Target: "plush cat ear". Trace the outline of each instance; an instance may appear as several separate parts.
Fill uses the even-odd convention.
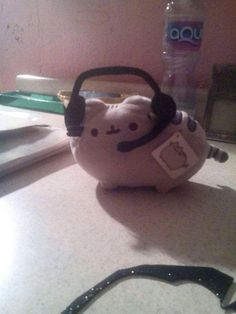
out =
[[[151,100],[150,98],[138,95],[134,95],[129,97],[128,97],[122,102],[124,103],[137,105],[141,105],[150,106],[151,104]]]
[[[128,97],[121,103],[128,107],[131,110],[136,112],[137,114],[138,112],[141,114],[149,114],[152,112],[151,105],[151,100],[150,98],[138,95],[136,95]]]
[[[89,119],[95,116],[101,111],[105,110],[107,106],[106,105],[102,100],[95,98],[91,98],[86,100],[86,119]]]

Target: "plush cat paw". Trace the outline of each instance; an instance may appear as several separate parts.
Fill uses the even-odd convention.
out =
[[[101,187],[104,189],[109,190],[116,189],[117,187],[117,185],[111,183],[105,182],[100,182]]]

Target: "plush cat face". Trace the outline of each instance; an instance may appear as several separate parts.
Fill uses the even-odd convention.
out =
[[[124,141],[133,141],[143,136],[152,130],[157,121],[157,117],[151,112],[151,101],[149,98],[138,96],[133,96],[128,98],[119,104],[106,104],[100,100],[94,99],[87,100],[86,105],[86,110],[84,122],[84,129],[80,140],[85,143],[86,140],[86,146],[100,146],[100,148],[111,149],[117,151],[118,144]]]

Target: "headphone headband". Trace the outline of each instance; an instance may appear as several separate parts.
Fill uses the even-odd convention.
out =
[[[144,80],[153,90],[155,94],[160,92],[160,88],[151,75],[146,72],[145,71],[138,68],[122,66],[115,66],[111,67],[104,67],[92,69],[87,71],[80,74],[76,80],[73,88],[71,97],[72,101],[75,97],[77,97],[84,81],[89,78],[97,76],[112,75],[133,75],[138,76],[144,79]]]

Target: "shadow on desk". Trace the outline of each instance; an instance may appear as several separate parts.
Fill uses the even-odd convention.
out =
[[[121,188],[117,190],[109,191],[105,191],[98,184],[97,191],[97,198],[101,205],[107,213],[130,230],[136,239],[136,244],[134,249],[141,251],[160,251],[172,257],[181,263],[202,264],[219,265],[236,266],[236,191],[224,186],[216,188],[192,182],[189,182],[184,185],[166,194],[158,194],[155,189],[148,188],[142,189],[138,188],[134,189]]]

